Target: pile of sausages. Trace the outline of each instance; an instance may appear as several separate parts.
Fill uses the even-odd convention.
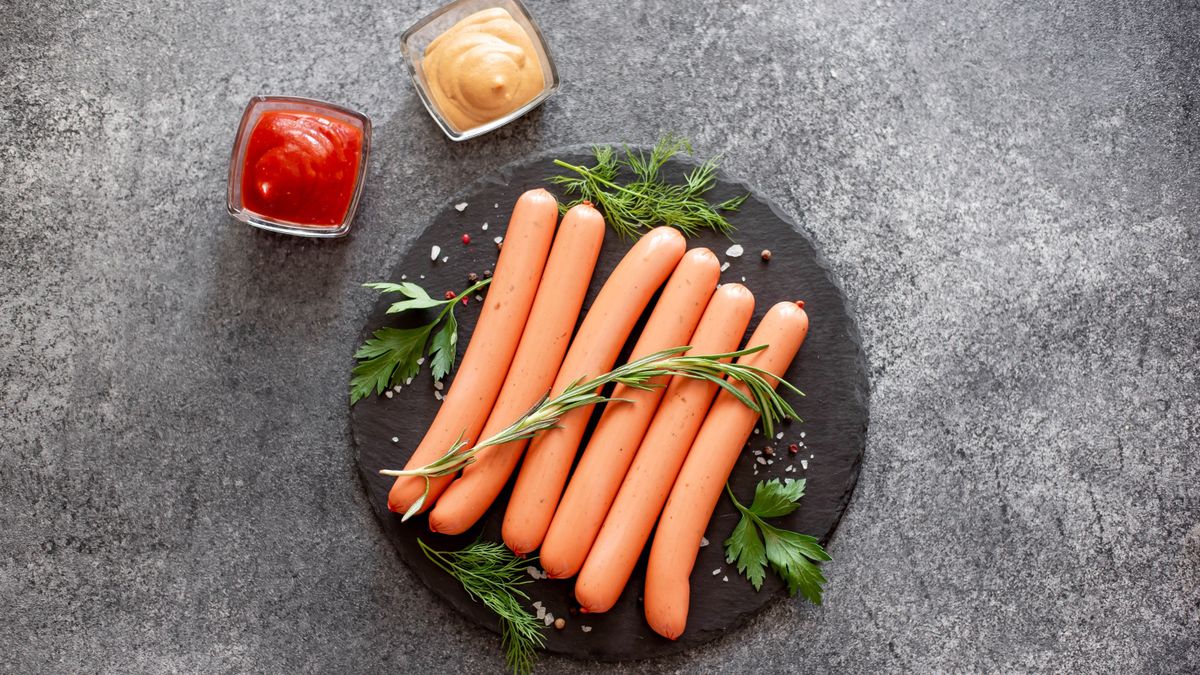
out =
[[[619,386],[613,396],[629,400],[607,405],[573,475],[569,475],[592,409],[580,408],[565,414],[558,427],[532,439],[484,449],[458,477],[433,478],[426,504],[432,531],[459,535],[477,522],[496,499],[524,454],[501,531],[506,545],[520,556],[541,548],[540,563],[552,579],[578,576],[574,593],[584,612],[605,612],[615,604],[655,526],[645,587],[645,614],[650,627],[665,637],[676,639],[685,629],[689,600],[689,579],[709,520],[737,458],[758,420],[758,414],[712,382],[678,377],[648,391]],[[672,347],[690,344],[693,355],[736,351],[753,313],[755,296],[741,284],[718,285],[721,265],[708,248],[687,249],[683,235],[668,226],[650,230],[631,248],[607,280],[571,339],[606,234],[603,216],[587,202],[569,209],[558,224],[558,203],[548,191],[537,188],[521,195],[513,211],[487,299],[450,391],[406,468],[417,468],[439,458],[460,436],[469,443],[492,436],[529,411],[548,390],[553,397],[575,382],[610,371],[636,323],[658,289],[664,288],[630,356],[632,360]],[[782,377],[806,337],[809,322],[801,303],[781,302],[771,308],[746,344],[770,347],[741,359]],[[423,478],[399,477],[389,494],[389,509],[404,514],[426,489]]]

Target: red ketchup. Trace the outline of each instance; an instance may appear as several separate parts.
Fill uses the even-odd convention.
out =
[[[271,110],[263,113],[252,130],[246,148],[242,174],[241,194],[244,208],[265,217],[313,227],[338,227],[345,219],[355,193],[363,144],[363,130],[333,117],[302,110]]]

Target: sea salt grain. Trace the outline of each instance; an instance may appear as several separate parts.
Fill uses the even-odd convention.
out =
[[[801,459],[801,465],[802,469],[807,470],[808,466],[808,460]]]
[[[728,576],[723,576],[722,581],[724,582],[728,582]]]
[[[719,575],[721,573],[721,569],[719,568],[715,569],[714,569],[712,573],[713,576]]]
[[[439,256],[441,252],[440,246],[434,245],[431,249],[431,260],[436,261]]]
[[[489,225],[486,221],[482,226],[481,229],[485,231],[488,229]]]
[[[434,394],[435,399],[439,401],[442,401],[444,397],[440,392],[435,391]]]
[[[498,245],[502,243],[504,237],[498,236],[494,238],[494,242]]]
[[[440,391],[444,389],[444,383],[439,380],[434,382],[434,387],[435,389]]]
[[[726,261],[722,265],[720,269],[721,273],[725,271],[729,268],[730,264],[730,263]]]
[[[417,359],[416,363],[418,366],[423,365],[424,361],[424,357],[421,357]]]
[[[756,460],[759,464],[766,465],[767,463],[766,459],[760,456],[755,458],[757,459]]]
[[[591,626],[583,625],[582,627],[581,625],[581,630],[586,633],[591,632],[592,628]]]
[[[390,399],[393,397],[393,391],[389,390],[385,392],[385,396]]]
[[[399,442],[399,438],[394,436],[391,440],[393,443],[397,443]]]
[[[448,256],[444,256],[442,259],[442,261],[443,263],[448,262]]]
[[[406,280],[407,278],[407,276],[403,274],[402,273],[401,280]]]
[[[458,211],[460,212],[464,211],[468,204],[467,202],[463,202],[456,204],[454,208]]]
[[[551,625],[554,621],[554,614],[547,612],[544,619],[545,625],[547,626]]]
[[[784,435],[784,433],[782,432],[780,432],[776,434],[776,439],[782,439]]]
[[[729,257],[736,258],[742,256],[744,251],[742,246],[738,244],[735,244],[727,249],[726,254]]]
[[[481,295],[477,295],[473,298],[478,302],[480,302],[483,300],[483,296]]]
[[[705,547],[709,545],[709,540],[706,538],[702,536],[701,540],[700,547]]]

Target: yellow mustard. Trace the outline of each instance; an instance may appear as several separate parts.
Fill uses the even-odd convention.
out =
[[[503,117],[536,97],[545,87],[542,67],[530,37],[504,8],[493,8],[470,14],[434,39],[425,50],[422,66],[428,87],[437,108],[456,131],[464,131]]]

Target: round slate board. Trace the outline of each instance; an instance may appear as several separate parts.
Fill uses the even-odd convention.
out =
[[[783,427],[781,440],[752,434],[750,449],[775,448],[774,463],[761,466],[749,450],[742,455],[730,479],[735,492],[748,503],[758,481],[774,477],[808,478],[808,488],[800,509],[776,524],[828,541],[846,508],[857,479],[866,437],[868,382],[858,332],[839,286],[831,277],[812,243],[781,210],[747,187],[722,175],[708,196],[714,203],[750,191],[751,197],[729,219],[737,228],[732,240],[710,233],[690,240],[690,246],[707,246],[730,264],[721,282],[744,282],[756,295],[757,305],[751,331],[768,308],[777,301],[803,299],[812,322],[807,339],[786,377],[807,394],[789,399],[803,420]],[[646,552],[619,602],[609,613],[598,615],[571,614],[573,580],[537,580],[525,587],[532,600],[540,600],[551,613],[568,621],[565,630],[546,629],[546,651],[584,659],[619,660],[664,656],[713,639],[738,626],[775,599],[786,596],[782,581],[771,572],[759,593],[724,560],[722,544],[739,519],[733,505],[723,497],[705,534],[711,545],[701,548],[691,579],[692,599],[686,632],[675,642],[658,636],[645,624],[641,604]],[[352,408],[351,420],[359,467],[372,505],[389,540],[421,581],[471,620],[494,631],[498,621],[484,606],[471,600],[457,583],[427,560],[417,545],[418,536],[438,550],[457,550],[480,536],[498,542],[508,488],[476,528],[455,538],[430,533],[424,516],[403,523],[385,507],[392,479],[378,475],[379,468],[402,468],[434,417],[439,403],[426,367],[412,384],[392,396],[364,399]],[[592,158],[585,147],[560,149],[515,162],[472,185],[447,204],[401,258],[389,280],[398,282],[404,274],[436,296],[465,287],[467,274],[493,268],[499,251],[493,239],[504,234],[513,203],[525,189],[548,186],[545,178],[562,172],[551,163],[554,158],[590,166]],[[630,244],[609,229],[584,307],[585,311]],[[480,305],[473,301],[455,311],[460,324],[459,359],[475,326]],[[363,339],[382,325],[409,325],[383,312],[394,297],[379,300],[364,328]],[[664,172],[673,181],[695,165],[683,160],[671,160]],[[735,240],[744,247],[745,255],[731,259],[724,253]],[[437,261],[430,260],[434,244],[443,249]],[[760,260],[763,248],[773,251],[770,262]],[[787,450],[794,442],[801,448],[795,456]],[[461,242],[464,232],[472,236],[469,246]]]

